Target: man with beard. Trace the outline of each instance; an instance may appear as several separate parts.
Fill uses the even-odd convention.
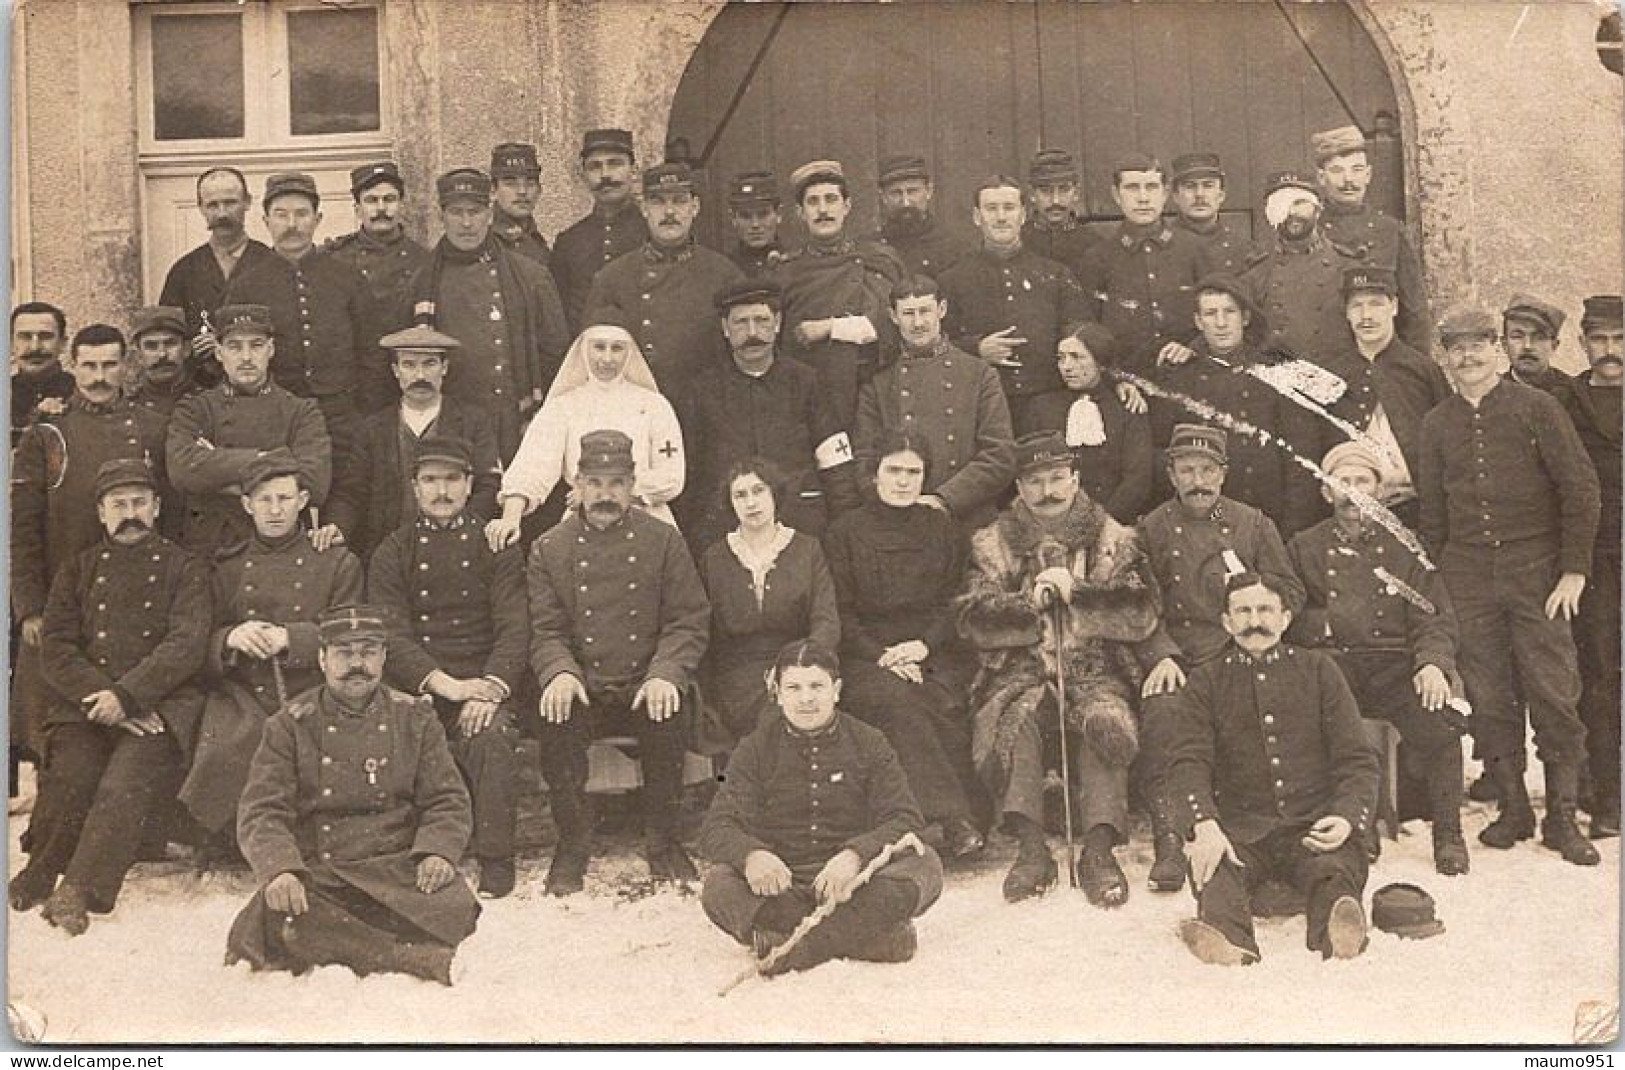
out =
[[[936,279],[971,251],[972,245],[964,236],[949,228],[931,209],[934,193],[934,185],[924,157],[899,153],[880,159],[878,177],[882,222],[877,238],[895,251],[903,263],[905,276],[923,275]]]
[[[299,462],[303,485],[315,505],[325,503],[331,479],[332,449],[321,413],[314,399],[297,398],[270,380],[269,368],[275,347],[270,309],[264,306],[227,306],[216,311],[217,356],[226,371],[226,382],[182,400],[174,410],[168,426],[164,451],[177,488],[187,495],[180,540],[191,550],[208,554],[243,541],[252,531],[240,501],[244,477],[255,458],[280,447],[288,450]]]
[[[1260,960],[1251,911],[1252,894],[1271,877],[1290,883],[1307,898],[1306,946],[1326,958],[1349,959],[1360,955],[1367,943],[1362,897],[1369,866],[1359,843],[1375,807],[1379,773],[1376,753],[1365,740],[1358,706],[1334,660],[1325,653],[1280,642],[1292,619],[1289,592],[1273,577],[1241,572],[1226,583],[1222,624],[1231,639],[1220,657],[1194,670],[1187,685],[1167,701],[1168,779],[1187,853],[1198,916],[1180,923],[1180,937],[1199,960],[1214,965],[1248,965]]]
[[[156,482],[148,465],[140,459],[116,459],[99,466],[93,486],[102,542],[78,551],[54,580],[44,619],[43,655],[50,689],[39,800],[22,845],[30,860],[9,886],[11,908],[24,912],[43,902],[45,919],[74,937],[87,931],[90,914],[112,911],[127,871],[181,759],[174,733],[190,728],[197,715],[197,693],[188,683],[202,663],[209,608],[206,566],[154,532],[160,508]]]
[[[728,200],[730,226],[735,238],[734,248],[727,254],[748,277],[760,277],[774,269],[785,255],[778,233],[782,221],[781,202],[776,175],[770,171],[750,171],[735,175],[730,185]]]
[[[559,839],[546,880],[547,894],[561,896],[581,892],[592,846],[585,796],[588,746],[596,737],[630,735],[638,740],[646,855],[653,880],[691,882],[698,874],[678,839],[681,773],[695,697],[691,684],[708,640],[709,607],[699,576],[676,528],[631,506],[635,469],[630,437],[608,429],[582,435],[576,487],[581,504],[531,546],[528,569],[531,616],[531,665],[541,689],[541,763]]]
[[[166,424],[178,400],[200,389],[193,378],[184,312],[179,307],[147,306],[136,311],[132,318],[130,342],[137,362],[139,380],[132,394],[132,400],[161,416]]]
[[[1085,225],[1079,210],[1079,171],[1072,155],[1063,149],[1040,149],[1030,163],[1028,178],[1028,195],[1032,209],[1022,230],[1023,244],[1038,255],[1062,264],[1077,278],[1081,278],[1088,253],[1099,241]]]
[[[362,350],[370,362],[379,338],[389,333],[407,299],[409,281],[428,259],[428,250],[407,235],[401,217],[406,187],[397,165],[389,160],[364,165],[351,171],[351,189],[359,226],[354,232],[327,240],[322,250],[356,271],[362,279],[367,296],[358,335],[367,348]],[[388,405],[395,393],[382,370],[363,364],[363,394],[358,400],[364,413]]]
[[[662,163],[643,172],[641,205],[649,236],[642,248],[616,258],[596,274],[587,303],[588,318],[613,308],[626,321],[662,392],[673,392],[705,370],[721,364],[725,358],[709,305],[717,292],[742,277],[740,269],[726,256],[697,244],[691,231],[702,206],[687,163]]]
[[[1461,670],[1472,706],[1475,747],[1499,792],[1499,817],[1479,834],[1480,843],[1503,851],[1534,835],[1535,821],[1525,785],[1525,702],[1539,755],[1545,766],[1546,812],[1541,842],[1575,865],[1597,866],[1599,855],[1574,822],[1581,763],[1587,760],[1586,729],[1576,712],[1581,686],[1571,625],[1591,572],[1600,511],[1597,475],[1563,406],[1548,394],[1503,377],[1506,356],[1496,348],[1497,320],[1487,309],[1469,306],[1451,310],[1437,328],[1456,392],[1423,418],[1419,480],[1421,536],[1437,560],[1457,614],[1461,637]]]
[[[1384,268],[1395,273],[1399,302],[1398,331],[1407,344],[1423,353],[1432,353],[1433,323],[1420,260],[1401,222],[1368,206],[1365,200],[1371,179],[1366,139],[1358,127],[1349,126],[1311,135],[1311,142],[1318,182],[1326,197],[1326,211],[1320,222],[1321,231],[1331,243],[1346,250],[1364,266]]]
[[[318,624],[323,685],[297,697],[268,721],[243,796],[237,835],[261,888],[233,922],[225,962],[302,974],[319,965],[343,965],[360,975],[395,971],[450,986],[455,948],[473,932],[481,908],[454,866],[469,842],[470,802],[431,705],[381,685],[388,643],[383,609],[353,604],[323,613]]]
[[[1256,304],[1267,316],[1270,332],[1264,346],[1326,367],[1347,336],[1341,289],[1345,269],[1362,265],[1351,249],[1334,242],[1317,228],[1322,215],[1321,192],[1313,183],[1292,171],[1271,174],[1266,189],[1265,216],[1274,233],[1273,241],[1250,258],[1242,280]]]
[[[1552,359],[1560,343],[1561,331],[1567,317],[1561,310],[1531,295],[1520,293],[1511,298],[1502,313],[1502,346],[1510,363],[1509,375],[1517,382],[1547,391],[1562,400],[1574,378],[1553,366]]]
[[[540,191],[540,169],[535,146],[527,143],[502,143],[493,148],[488,172],[493,182],[493,235],[511,251],[528,257],[545,268],[549,265],[550,254],[548,243],[539,231],[533,214]]]
[[[627,130],[597,129],[585,132],[580,155],[579,174],[594,203],[590,213],[557,235],[550,263],[567,318],[569,336],[578,334],[595,274],[614,259],[638,249],[648,238],[647,226],[633,196],[637,177],[632,135]]]
[[[481,411],[494,428],[501,459],[508,462],[517,449],[524,423],[552,381],[568,343],[564,308],[549,270],[491,237],[492,207],[490,178],[480,171],[464,168],[442,174],[437,183],[444,235],[408,289],[413,296],[412,318],[419,323],[429,318],[435,328],[462,344],[457,365],[447,376],[445,394]]]
[[[990,522],[1014,475],[1014,442],[1009,411],[997,374],[988,365],[948,343],[941,329],[947,307],[936,281],[917,275],[903,279],[893,290],[891,317],[901,336],[903,349],[900,359],[878,373],[861,390],[854,439],[861,469],[871,470],[878,459],[877,450],[889,432],[905,432],[922,440],[930,461],[922,502],[949,514],[969,531]]]
[[[790,176],[797,209],[809,237],[803,249],[787,257],[771,277],[782,287],[785,352],[811,366],[819,374],[840,427],[851,428],[860,386],[878,368],[891,288],[903,277],[903,267],[895,252],[883,243],[855,240],[847,235],[846,224],[852,205],[843,168],[838,162],[825,160],[804,164]]]
[[[1594,547],[1589,593],[1582,601],[1574,626],[1582,685],[1579,711],[1586,726],[1591,775],[1590,836],[1595,839],[1619,835],[1621,668],[1621,388],[1625,378],[1625,316],[1620,295],[1602,295],[1585,298],[1580,341],[1591,368],[1574,379],[1562,399],[1597,474],[1601,490],[1601,514]]]
[[[400,388],[400,404],[368,417],[362,425],[349,463],[335,475],[327,519],[342,531],[351,550],[365,561],[385,536],[418,516],[416,486],[412,472],[412,459],[419,445],[433,436],[461,439],[470,451],[472,484],[468,504],[470,513],[484,520],[495,515],[501,468],[494,432],[483,412],[442,394],[451,352],[459,347],[457,340],[422,325],[382,337],[379,345],[392,353],[391,367]]]
[[[972,217],[981,235],[981,247],[945,273],[940,279],[942,299],[947,303],[945,333],[961,349],[975,354],[997,370],[1010,409],[1014,432],[1019,436],[1035,428],[1029,412],[1038,397],[1064,391],[1054,359],[1057,344],[1064,335],[1089,317],[1088,300],[1069,271],[1062,265],[1031,252],[1022,244],[1022,226],[1026,216],[1021,188],[1014,178],[995,176],[984,180],[975,191]]]
[[[15,448],[25,430],[41,415],[59,415],[74,390],[74,378],[61,366],[60,357],[66,338],[66,318],[61,310],[45,302],[26,302],[15,307],[11,314],[11,446]]]
[[[1072,880],[1096,907],[1116,907],[1126,901],[1129,886],[1112,851],[1127,840],[1127,777],[1139,745],[1133,699],[1142,671],[1169,656],[1172,647],[1157,623],[1161,597],[1133,529],[1118,523],[1080,491],[1069,448],[1058,432],[1028,434],[1017,442],[1018,502],[973,538],[967,590],[959,601],[959,631],[977,650],[981,665],[970,701],[975,712],[973,757],[995,799],[1005,830],[1019,841],[1019,853],[1003,884],[1004,895],[1011,903],[1040,894],[1056,881],[1056,867],[1045,838],[1043,806],[1046,743],[1069,747],[1067,763],[1076,782],[1070,787],[1084,847]],[[1057,738],[1053,689],[1064,679],[1065,738]],[[1058,632],[1045,620],[1054,614]]]
[[[1153,665],[1144,681],[1139,782],[1151,816],[1155,856],[1148,883],[1153,891],[1176,891],[1184,884],[1185,870],[1182,842],[1175,825],[1172,794],[1165,784],[1167,757],[1165,747],[1169,697],[1185,685],[1189,671],[1222,656],[1229,638],[1224,623],[1225,583],[1242,572],[1260,573],[1272,579],[1290,611],[1302,606],[1303,591],[1274,522],[1258,509],[1222,494],[1228,471],[1227,436],[1222,429],[1182,423],[1172,430],[1165,457],[1175,495],[1140,521],[1139,537],[1163,596],[1162,622],[1176,650]]]
[[[1329,450],[1320,466],[1335,483],[1323,491],[1335,515],[1290,539],[1287,552],[1307,592],[1307,603],[1292,622],[1289,636],[1302,647],[1325,647],[1342,670],[1366,719],[1391,723],[1403,739],[1402,761],[1426,791],[1436,871],[1445,875],[1467,874],[1471,863],[1461,829],[1463,773],[1461,738],[1467,722],[1449,707],[1456,670],[1456,624],[1442,580],[1391,534],[1370,520],[1366,511],[1380,498],[1384,467],[1375,451],[1357,442],[1346,442]]]
[[[1199,152],[1182,155],[1173,160],[1171,178],[1172,200],[1177,213],[1175,225],[1196,237],[1206,246],[1212,270],[1239,277],[1254,249],[1251,239],[1235,232],[1219,216],[1226,197],[1226,179],[1218,154]]]
[[[517,728],[514,701],[527,667],[529,631],[523,559],[517,546],[493,553],[478,530],[482,519],[467,512],[475,466],[470,446],[461,439],[435,436],[419,441],[411,471],[418,515],[386,537],[371,560],[368,575],[369,596],[390,614],[390,655],[386,667],[388,681],[404,692],[431,696],[454,757],[471,793],[474,819],[471,849],[480,862],[479,893],[497,899],[513,891]]]
[[[776,503],[778,517],[785,525],[817,539],[832,518],[859,505],[851,440],[815,370],[777,351],[782,293],[772,281],[745,279],[716,294],[715,305],[731,356],[727,362],[713,367],[693,381],[674,403],[690,454],[685,493],[674,504],[682,529],[697,555],[733,528],[735,519],[727,499],[726,474],[734,463],[755,456],[771,461],[786,478],[784,500]]]

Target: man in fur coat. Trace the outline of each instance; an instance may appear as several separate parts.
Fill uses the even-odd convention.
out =
[[[1112,850],[1127,838],[1127,771],[1139,748],[1133,700],[1146,667],[1157,663],[1171,645],[1159,626],[1161,595],[1132,529],[1116,522],[1081,490],[1064,437],[1052,431],[1024,435],[1017,443],[1019,499],[994,522],[974,535],[968,590],[960,599],[959,630],[977,648],[981,666],[972,693],[974,716],[973,756],[1000,807],[1005,829],[1019,840],[1019,856],[1003,883],[1006,899],[1016,901],[1043,893],[1058,877],[1043,830],[1044,757],[1058,733],[1054,699],[1058,647],[1066,690],[1064,707],[1077,826],[1085,831],[1074,881],[1096,906],[1113,907],[1127,899],[1127,882]],[[1054,632],[1057,615],[1063,624],[1060,637]]]

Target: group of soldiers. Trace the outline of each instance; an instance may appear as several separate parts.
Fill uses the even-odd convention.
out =
[[[9,902],[75,935],[113,907],[129,866],[185,842],[207,866],[246,860],[261,885],[229,936],[230,957],[262,967],[399,970],[444,982],[480,907],[456,868],[471,857],[483,897],[514,890],[519,739],[536,737],[557,840],[544,885],[555,896],[584,889],[593,843],[589,753],[599,739],[635,740],[647,864],[656,881],[699,879],[679,833],[685,753],[701,751],[723,772],[699,835],[706,913],[774,973],[844,956],[896,961],[914,953],[914,918],[942,893],[942,865],[977,856],[994,830],[1017,841],[1005,898],[1039,896],[1060,880],[1050,837],[1065,826],[1068,880],[1106,909],[1130,894],[1115,850],[1128,840],[1131,806],[1150,816],[1153,891],[1194,890],[1199,909],[1180,934],[1204,962],[1255,962],[1250,896],[1272,878],[1304,893],[1311,950],[1347,958],[1365,947],[1364,890],[1382,811],[1430,820],[1437,871],[1467,874],[1462,737],[1469,732],[1499,813],[1478,840],[1508,850],[1537,831],[1525,780],[1526,717],[1546,774],[1542,844],[1580,866],[1619,828],[1621,297],[1587,298],[1577,334],[1590,370],[1571,379],[1552,365],[1567,316],[1535,296],[1433,313],[1404,227],[1364,204],[1371,173],[1362,132],[1353,126],[1313,136],[1314,174],[1273,174],[1256,243],[1221,217],[1226,177],[1217,155],[1127,156],[1112,171],[1120,222],[1097,229],[1079,214],[1080,171],[1067,151],[1039,150],[1024,181],[996,174],[977,186],[964,233],[917,155],[881,159],[879,234],[852,233],[853,184],[838,161],[810,161],[787,181],[803,240],[784,241],[781,182],[764,170],[731,181],[727,253],[696,243],[697,176],[680,160],[639,170],[628,131],[589,130],[579,156],[593,211],[548,243],[534,222],[540,171],[533,145],[497,145],[487,170],[456,168],[435,181],[443,238],[430,250],[404,233],[405,177],[385,160],[352,172],[357,231],[315,246],[323,201],[309,175],[271,175],[260,200],[271,246],[246,237],[249,183],[231,167],[206,170],[196,187],[210,239],[174,264],[157,305],[68,334],[64,313],[39,301],[12,310],[12,757],[37,763],[40,783]]]

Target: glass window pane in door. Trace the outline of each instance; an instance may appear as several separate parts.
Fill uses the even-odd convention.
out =
[[[244,137],[245,108],[242,17],[235,14],[204,14],[200,15],[154,15],[151,22],[154,135],[157,140],[216,139]]]
[[[380,129],[377,9],[288,12],[286,21],[289,53],[291,133],[297,136],[375,131]]]

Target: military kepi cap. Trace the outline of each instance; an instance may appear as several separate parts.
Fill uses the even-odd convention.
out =
[[[1223,179],[1224,175],[1221,165],[1220,157],[1215,153],[1198,152],[1181,155],[1175,158],[1172,164],[1171,184],[1176,185],[1183,181],[1207,177]]]
[[[428,435],[419,441],[413,456],[412,469],[414,473],[426,463],[441,463],[458,468],[465,473],[471,473],[473,469],[472,449],[466,440],[460,437],[447,435]]]
[[[1395,298],[1398,294],[1397,275],[1393,269],[1375,266],[1362,266],[1344,268],[1342,283],[1342,292],[1345,299],[1358,292],[1379,292]]]
[[[736,174],[731,181],[727,200],[730,207],[777,206],[781,203],[776,176],[772,171],[750,171]]]
[[[98,501],[111,490],[128,486],[145,486],[156,491],[156,482],[152,470],[145,460],[134,458],[120,458],[108,461],[99,466],[95,475],[94,492]]]
[[[539,177],[540,169],[535,146],[527,143],[502,143],[493,148],[488,172],[493,180],[504,178],[523,177]]]
[[[1342,127],[1312,134],[1310,140],[1312,154],[1318,166],[1335,157],[1353,152],[1364,151],[1368,145],[1364,136],[1357,126],[1349,125]]]
[[[577,467],[579,475],[632,475],[635,471],[635,464],[632,439],[622,432],[615,430],[598,430],[583,435],[580,440],[580,456]]]
[[[1437,918],[1435,900],[1420,887],[1406,883],[1392,883],[1376,891],[1372,900],[1372,923],[1375,928],[1404,938],[1419,939],[1435,936],[1445,931],[1445,925]]]
[[[1584,309],[1581,321],[1582,331],[1595,327],[1611,326],[1618,327],[1625,323],[1625,302],[1622,302],[1622,295],[1594,295],[1584,299]]]
[[[1224,430],[1200,424],[1183,423],[1174,426],[1166,452],[1168,459],[1189,455],[1204,456],[1222,465],[1227,465],[1227,437]]]
[[[1073,455],[1060,431],[1047,430],[1031,432],[1020,437],[1016,443],[1016,455],[1018,474],[1024,475],[1057,465],[1072,465]]]
[[[314,179],[308,174],[296,172],[282,172],[270,175],[267,180],[262,205],[267,208],[275,198],[287,194],[298,194],[307,197],[316,208],[320,206],[320,197]]]
[[[143,334],[154,330],[163,329],[170,330],[184,337],[188,334],[184,311],[180,307],[159,305],[141,307],[132,315],[130,339],[137,340]]]
[[[629,157],[635,158],[631,132],[619,129],[607,128],[589,130],[584,134],[580,155],[582,159],[596,152],[606,152],[623,153]]]
[[[1031,185],[1051,185],[1061,183],[1076,183],[1079,179],[1079,170],[1071,153],[1061,149],[1040,149],[1030,162],[1028,178]]]
[[[1267,198],[1284,189],[1298,189],[1313,195],[1318,199],[1320,195],[1320,188],[1311,180],[1297,171],[1288,170],[1271,173],[1266,182],[1265,194]]]
[[[352,196],[359,198],[365,191],[375,185],[386,182],[393,184],[401,193],[405,193],[405,182],[395,162],[385,160],[360,166],[350,171],[350,179]]]
[[[908,154],[892,154],[884,157],[879,161],[877,182],[881,187],[907,179],[917,179],[930,180],[930,174],[923,156]]]
[[[1494,338],[1500,332],[1497,318],[1488,308],[1477,304],[1458,304],[1448,309],[1440,319],[1437,330],[1441,343],[1447,344],[1452,338],[1472,336]]]
[[[379,341],[380,347],[395,351],[403,351],[407,350],[444,352],[460,347],[460,342],[451,336],[444,334],[425,324],[420,324],[382,337]]]
[[[255,333],[269,336],[275,333],[270,310],[267,306],[255,304],[225,305],[218,310],[212,320],[215,335],[222,341],[233,333]]]
[[[258,486],[271,479],[288,476],[301,477],[301,466],[298,460],[287,447],[278,447],[257,456],[248,463],[242,475],[241,486],[244,495],[250,495]]]
[[[782,306],[783,290],[777,283],[761,279],[743,278],[725,286],[714,295],[714,302],[718,311],[725,313],[729,310],[740,305],[765,304],[776,310]]]
[[[802,165],[791,174],[790,180],[795,200],[799,202],[806,188],[817,181],[834,182],[844,186],[846,181],[843,166],[836,160],[815,160]]]
[[[493,182],[487,174],[474,168],[459,168],[441,175],[436,182],[438,202],[442,207],[459,200],[471,200],[484,205],[490,205]]]
[[[695,187],[693,172],[687,163],[679,161],[667,161],[644,170],[642,177],[642,189],[645,195],[656,192],[692,192]]]
[[[1555,339],[1566,321],[1566,314],[1560,309],[1531,295],[1519,292],[1511,297],[1503,311],[1503,319],[1517,319],[1533,323],[1551,337]]]
[[[388,640],[387,620],[388,611],[381,606],[365,604],[346,604],[325,609],[318,617],[318,633],[321,644],[328,645],[349,640]]]

